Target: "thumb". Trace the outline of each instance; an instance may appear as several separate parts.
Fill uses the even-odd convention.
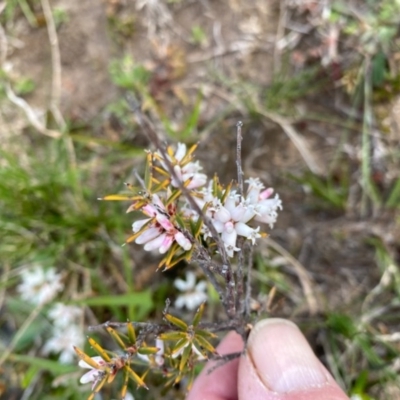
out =
[[[345,400],[349,400],[325,368],[316,357],[305,338],[297,327],[289,321],[280,319],[265,319],[256,324],[250,335],[246,354],[240,361],[238,379],[239,400],[246,400]]]

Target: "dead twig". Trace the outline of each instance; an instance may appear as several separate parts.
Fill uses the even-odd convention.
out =
[[[49,129],[47,129],[43,123],[39,119],[37,115],[30,106],[23,98],[19,97],[15,94],[11,88],[10,84],[7,81],[5,84],[6,95],[9,100],[18,107],[23,110],[30,124],[39,132],[49,137],[56,139],[60,138],[63,134],[61,132]]]

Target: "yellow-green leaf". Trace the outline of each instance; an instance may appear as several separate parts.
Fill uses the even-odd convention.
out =
[[[195,327],[198,325],[202,317],[204,310],[205,307],[205,303],[203,302],[198,309],[194,317],[192,325]]]
[[[196,335],[194,339],[197,345],[201,347],[199,348],[203,348],[212,353],[215,354],[216,352],[215,348],[207,341],[204,337]]]
[[[184,370],[187,365],[187,362],[190,355],[192,351],[192,348],[189,344],[186,348],[185,346],[180,362],[179,369],[180,373],[183,373]]]
[[[106,327],[106,329],[107,331],[120,348],[124,350],[127,346],[126,345],[120,337],[117,331],[110,327]]]
[[[219,337],[214,333],[210,332],[206,330],[200,329],[196,329],[195,331],[196,335],[198,335],[204,337],[206,339],[213,339]]]
[[[183,332],[168,332],[159,335],[159,339],[166,341],[175,341],[179,340],[184,339],[187,337],[187,333]]]
[[[136,335],[134,327],[132,323],[128,323],[127,328],[128,337],[131,345],[135,344],[136,342]]]
[[[142,196],[135,196],[117,195],[108,195],[102,198],[99,198],[99,200],[110,201],[134,201],[139,200],[143,198]]]
[[[129,366],[125,366],[125,368],[130,378],[135,381],[138,385],[140,387],[145,387],[147,390],[147,386],[139,375],[134,372]]]
[[[174,316],[170,314],[166,314],[164,315],[168,322],[169,322],[184,331],[187,331],[188,326],[185,322]]]
[[[156,347],[140,347],[142,348],[138,349],[138,353],[141,354],[147,355],[151,354],[155,354],[157,353],[159,349]]]
[[[94,339],[89,337],[88,340],[89,343],[92,347],[106,362],[110,362],[111,360],[110,356],[106,353],[106,352]]]
[[[152,154],[149,152],[148,151],[146,158],[146,164],[145,168],[144,181],[146,189],[149,191],[151,190],[152,179]]]
[[[79,358],[85,362],[89,365],[94,369],[99,370],[101,370],[103,367],[95,361],[89,356],[85,354],[82,350],[77,347],[73,346],[74,349]]]

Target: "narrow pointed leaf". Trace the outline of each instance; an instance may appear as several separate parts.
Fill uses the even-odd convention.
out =
[[[173,347],[172,351],[171,352],[171,356],[176,356],[176,354],[180,352],[184,347],[189,346],[189,342],[187,338],[185,337],[184,339],[180,339]]]
[[[187,251],[176,258],[171,261],[171,262],[167,264],[163,270],[163,271],[167,271],[168,270],[174,266],[181,261],[187,258]]]
[[[120,348],[124,350],[127,346],[126,345],[122,340],[119,335],[114,329],[110,327],[106,327],[106,329],[107,331]]]
[[[198,325],[202,317],[204,311],[205,305],[204,301],[199,307],[194,317],[192,325],[195,327]]]
[[[136,196],[118,195],[107,195],[107,196],[100,198],[99,199],[99,200],[108,201],[134,201],[139,200],[143,197],[141,196]]]
[[[101,366],[89,356],[85,354],[82,350],[77,347],[73,346],[74,349],[79,358],[85,362],[93,368],[93,369],[100,370],[104,367],[102,366]]]
[[[182,193],[183,192],[179,189],[177,190],[171,194],[171,195],[167,200],[165,204],[167,206],[169,205],[179,197]]]
[[[144,181],[146,189],[149,191],[151,190],[152,179],[152,154],[149,152],[148,151],[146,158],[146,163],[144,177]]]
[[[196,143],[188,150],[184,158],[182,159],[180,164],[183,165],[184,165],[191,161],[192,160],[192,156],[193,152],[197,149],[198,145],[198,143]]]
[[[153,166],[153,169],[162,175],[168,178],[169,178],[170,174],[162,168],[161,168],[157,166]]]
[[[223,204],[230,193],[233,183],[233,181],[231,181],[225,190],[223,194],[221,199],[221,203]]]
[[[129,378],[128,374],[126,370],[126,368],[124,368],[124,382],[121,391],[121,398],[124,399],[125,399],[127,392]]]
[[[106,362],[110,362],[111,360],[110,356],[106,353],[106,352],[94,339],[89,337],[88,340],[89,343],[92,347]]]
[[[188,327],[188,326],[185,322],[174,316],[170,314],[165,314],[164,316],[167,320],[169,322],[184,331],[187,331]]]
[[[154,188],[153,189],[153,193],[156,193],[160,191],[165,189],[170,183],[170,179],[165,179],[167,180],[161,181],[161,183],[159,185]]]
[[[192,349],[191,345],[187,345],[189,346],[185,347],[180,361],[179,370],[182,374],[187,364],[187,362],[192,351]]]
[[[210,352],[214,354],[216,353],[216,350],[204,337],[196,335],[194,339],[195,342],[202,348],[203,348],[209,352]]]
[[[138,385],[140,387],[145,387],[147,390],[147,386],[139,375],[134,372],[130,367],[126,366],[125,368],[130,378],[135,381]]]
[[[128,337],[131,345],[135,344],[136,342],[136,335],[134,327],[132,323],[128,323],[127,328]]]
[[[141,347],[138,351],[139,354],[148,355],[155,354],[157,353],[159,349],[156,347]]]
[[[198,335],[204,337],[206,339],[214,339],[218,337],[215,333],[210,332],[206,330],[200,329],[196,329],[195,331],[197,336]]]
[[[176,214],[175,217],[175,219],[178,224],[181,228],[185,228],[185,224],[183,219],[180,215]]]
[[[187,336],[188,335],[184,332],[166,332],[168,333],[163,333],[158,336],[159,338],[160,339],[166,341],[175,341],[185,339]]]

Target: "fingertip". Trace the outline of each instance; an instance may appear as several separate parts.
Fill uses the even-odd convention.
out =
[[[239,361],[238,357],[212,370],[216,365],[216,361],[209,361],[195,381],[192,388],[187,397],[187,400],[237,400],[237,377]],[[240,335],[235,332],[229,332],[216,349],[220,355],[225,355],[242,351],[243,347],[243,341]]]
[[[287,320],[275,319],[267,319],[259,322],[253,329],[249,337],[246,355],[240,361],[238,381],[239,398],[244,400],[262,398],[266,400],[306,400],[344,400],[348,398],[343,392],[314,354],[308,343],[296,325]]]

